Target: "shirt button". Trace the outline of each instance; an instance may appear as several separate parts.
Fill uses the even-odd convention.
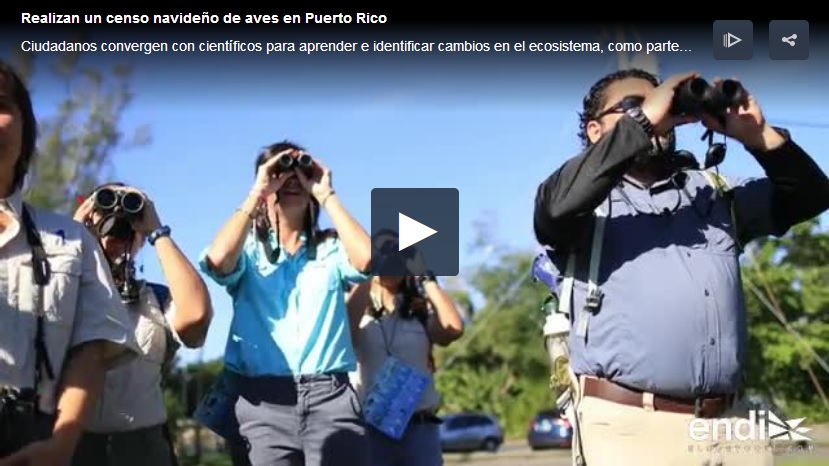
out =
[[[689,257],[691,257],[691,253],[690,252],[686,252],[686,256]]]
[[[704,290],[704,294],[707,298],[710,294],[708,289],[707,289]]]
[[[710,338],[709,343],[712,347],[713,346],[716,344],[716,340],[714,338]]]

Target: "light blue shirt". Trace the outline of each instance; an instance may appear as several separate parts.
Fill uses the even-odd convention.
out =
[[[331,238],[318,244],[316,258],[310,261],[304,246],[293,257],[283,250],[276,264],[270,264],[261,244],[252,232],[247,239],[236,270],[223,276],[210,269],[206,259],[207,250],[200,257],[200,269],[220,285],[224,286],[232,298],[234,310],[225,356],[227,368],[240,374],[248,376],[281,375],[304,375],[352,371],[356,369],[356,359],[351,338],[345,295],[348,284],[365,281],[369,275],[357,271],[351,264],[339,239]]]

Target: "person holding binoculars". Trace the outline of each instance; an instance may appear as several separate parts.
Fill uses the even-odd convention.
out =
[[[16,71],[6,62],[0,61],[0,216],[0,315],[0,466],[36,465],[67,466],[82,434],[91,407],[103,390],[106,371],[133,358],[137,351],[134,336],[129,332],[127,312],[120,301],[103,255],[94,237],[69,217],[34,207],[23,201],[24,180],[36,154],[37,123],[29,91]]]
[[[201,269],[228,291],[233,300],[234,312],[225,354],[226,371],[222,377],[229,392],[217,399],[229,400],[216,417],[226,419],[229,413],[237,423],[251,466],[346,464],[358,466],[367,463],[367,443],[360,402],[347,377],[356,365],[344,295],[349,285],[369,279],[371,252],[369,235],[348,212],[333,187],[331,171],[296,144],[287,141],[268,146],[256,159],[256,179],[246,199],[224,226],[200,260]],[[320,231],[317,224],[321,209],[326,209],[335,230]],[[233,427],[219,430],[232,433]]]
[[[153,202],[141,190],[119,183],[108,183],[94,189],[81,203],[75,213],[75,220],[87,226],[98,239],[104,251],[121,299],[129,311],[129,323],[140,347],[140,356],[128,364],[108,372],[102,397],[93,411],[90,422],[76,451],[73,463],[78,466],[97,465],[137,465],[172,466],[177,464],[167,423],[167,414],[162,385],[163,377],[177,350],[182,345],[196,349],[203,344],[212,318],[211,302],[206,285],[196,269],[188,260],[172,238],[172,229],[161,222]],[[136,278],[135,257],[146,241],[156,249],[161,267],[169,287],[162,284],[145,282]]]
[[[582,153],[568,160],[538,187],[533,225],[538,242],[545,246],[560,280],[558,309],[573,323],[567,340],[575,417],[574,462],[596,466],[721,464],[725,466],[774,464],[769,440],[744,440],[722,435],[724,425],[733,433],[748,411],[742,401],[747,325],[738,258],[746,242],[770,235],[781,236],[796,224],[829,210],[829,179],[811,157],[791,139],[789,132],[769,125],[756,98],[737,80],[707,82],[694,72],[673,76],[662,82],[645,71],[633,69],[612,73],[595,83],[585,98],[581,122]],[[725,145],[713,143],[714,132],[740,142],[765,171],[765,177],[731,184],[713,169],[723,159]],[[710,144],[703,170],[692,157],[678,157],[672,132],[676,126],[703,122]]]
[[[448,346],[463,335],[464,322],[452,299],[441,287],[434,275],[428,270],[422,253],[410,247],[399,253],[399,239],[394,232],[381,232],[374,236],[375,251],[374,260],[384,262],[379,268],[394,273],[405,273],[407,276],[374,276],[371,281],[357,285],[349,295],[348,304],[358,363],[358,367],[352,379],[368,414],[371,466],[439,466],[443,464],[443,456],[439,433],[440,418],[436,415],[442,402],[434,380],[433,345]],[[397,393],[406,390],[413,414],[407,419],[397,419],[397,411],[372,413],[371,400],[376,399],[376,405],[401,406],[392,400],[384,399],[383,393]],[[383,386],[382,380],[396,379],[394,369],[386,368],[393,362],[398,369],[404,367],[415,372],[425,382],[419,387],[407,383],[405,387]],[[388,435],[383,426],[401,423],[404,430]]]

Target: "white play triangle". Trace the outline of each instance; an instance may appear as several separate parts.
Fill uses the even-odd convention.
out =
[[[398,227],[399,241],[399,252],[439,232],[420,222],[417,221],[399,212],[399,223]]]

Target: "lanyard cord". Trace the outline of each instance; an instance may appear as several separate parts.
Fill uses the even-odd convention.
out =
[[[31,250],[34,281],[37,289],[36,317],[35,352],[35,370],[34,391],[37,396],[44,375],[52,381],[55,377],[45,341],[45,322],[43,308],[43,290],[51,278],[51,269],[39,233],[25,204],[22,210],[22,222],[25,230],[26,238]]]
[[[386,309],[383,300],[385,292],[381,290],[379,298],[372,296],[373,307],[377,310],[381,312],[380,316],[375,317],[376,320],[380,329],[384,344],[385,349],[388,356],[393,356],[392,347],[396,335],[397,325],[400,316],[393,316],[395,317],[392,321],[392,327],[390,336],[387,336],[384,325],[385,317],[382,312]]]
[[[716,198],[716,192],[714,192],[703,209],[701,210],[697,204],[697,200],[690,192],[687,185],[688,181],[687,179],[682,182],[678,182],[674,176],[670,181],[677,193],[677,201],[673,208],[667,211],[668,214],[673,214],[677,212],[681,206],[682,194],[686,196],[692,209],[701,218],[708,218],[712,212]],[[658,215],[656,211],[649,212],[645,212],[639,209],[626,192],[622,186],[617,186],[613,189],[619,193],[625,203],[632,208],[635,212],[647,215]]]

